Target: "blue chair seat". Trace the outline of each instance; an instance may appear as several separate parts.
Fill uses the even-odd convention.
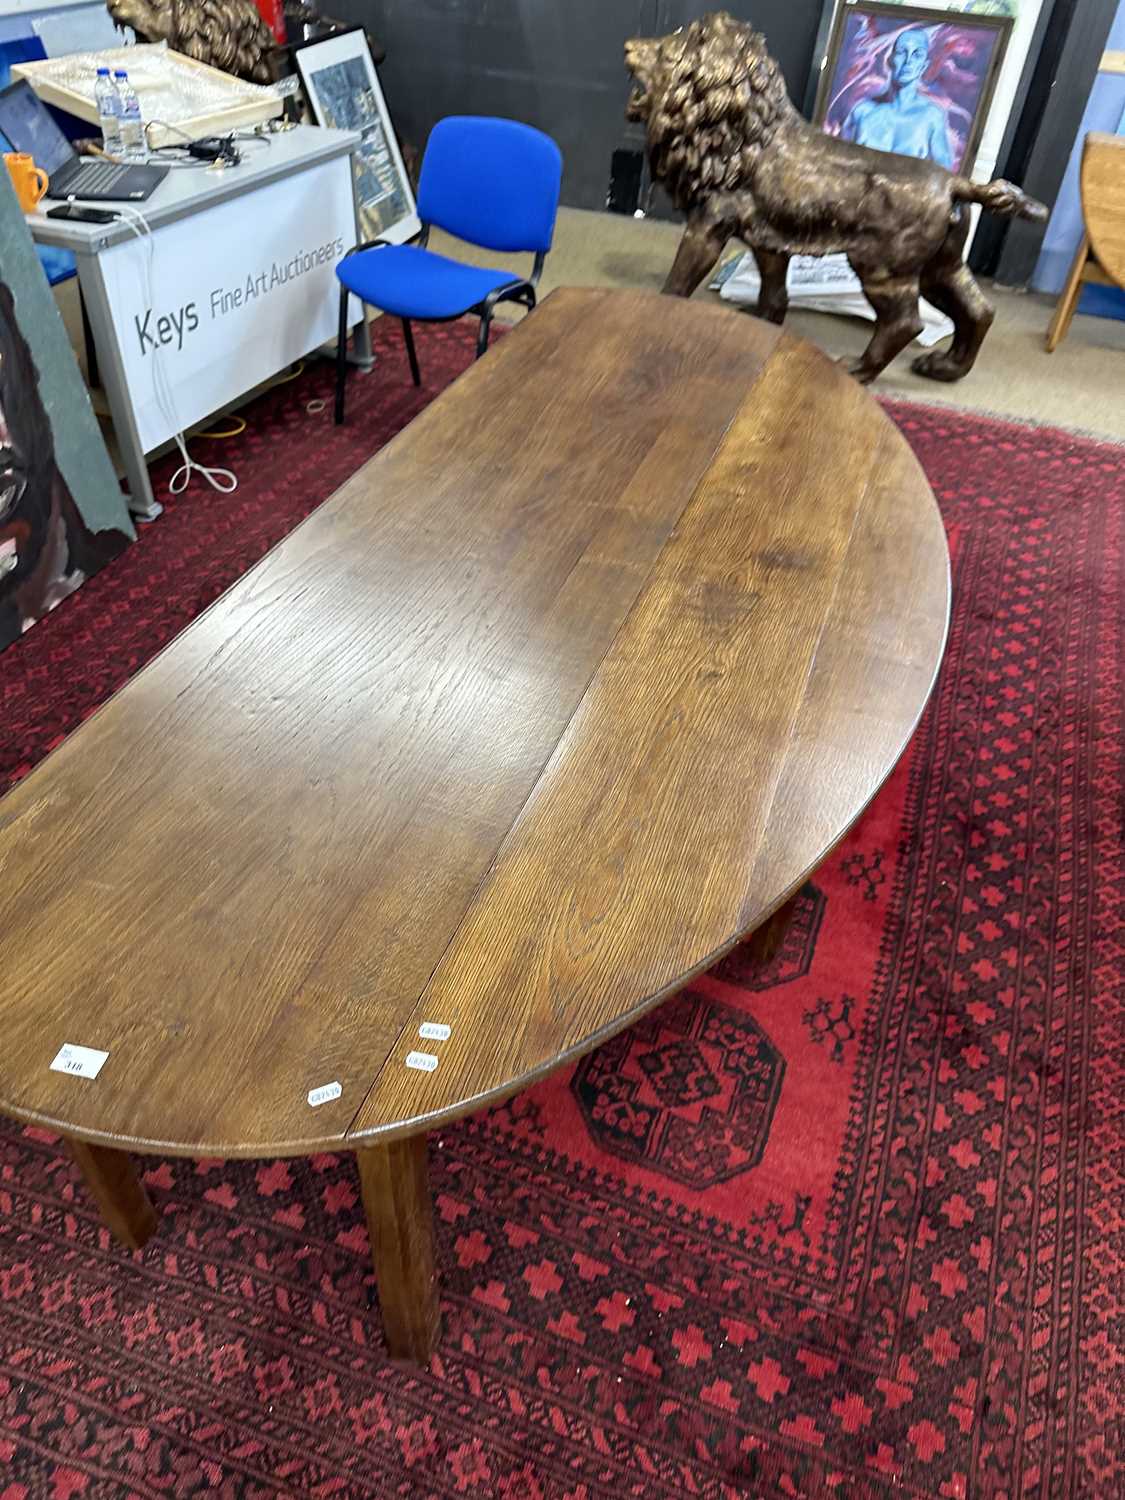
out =
[[[509,271],[469,266],[413,245],[376,247],[347,257],[338,265],[338,279],[361,300],[397,317],[436,320],[458,317],[483,302],[490,292],[523,279]]]

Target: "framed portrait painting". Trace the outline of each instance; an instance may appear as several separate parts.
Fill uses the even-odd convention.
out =
[[[380,239],[402,244],[421,230],[412,191],[363,28],[355,27],[296,47],[296,65],[316,121],[323,127],[357,131],[363,140],[352,159],[360,240]]]
[[[812,118],[829,134],[873,148],[933,161],[953,171],[968,174],[972,169],[1013,23],[1011,15],[942,10],[863,0],[845,0],[835,5]]]

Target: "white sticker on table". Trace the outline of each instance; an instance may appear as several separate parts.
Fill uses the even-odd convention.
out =
[[[434,1055],[417,1051],[411,1051],[406,1058],[406,1067],[429,1072],[434,1071],[438,1066],[439,1059]]]
[[[342,1094],[342,1087],[339,1081],[333,1081],[308,1091],[307,1100],[309,1106],[314,1108],[339,1098]]]
[[[62,1046],[50,1065],[51,1070],[86,1078],[95,1079],[108,1057],[108,1052],[80,1045],[67,1043]]]
[[[451,1026],[442,1023],[424,1022],[419,1027],[418,1033],[420,1037],[427,1040],[444,1042],[448,1040],[451,1034]]]

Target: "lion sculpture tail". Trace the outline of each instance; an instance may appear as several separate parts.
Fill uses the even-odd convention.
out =
[[[1017,217],[1039,222],[1045,221],[1049,215],[1046,206],[1026,194],[1016,185],[1001,178],[984,184],[974,183],[965,178],[958,177],[954,179],[953,196],[955,201],[980,204],[985,211],[1008,217]]]

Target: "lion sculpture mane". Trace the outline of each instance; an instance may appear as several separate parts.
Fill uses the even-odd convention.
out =
[[[107,0],[108,13],[119,28],[131,27],[141,41],[154,42],[164,41],[181,54],[250,81],[266,84],[276,81],[276,40],[252,0]]]
[[[829,136],[804,120],[789,101],[781,73],[759,33],[725,13],[715,12],[666,37],[628,41],[625,62],[635,80],[626,115],[646,126],[650,170],[688,220],[664,292],[689,297],[714,266],[730,238],[738,236],[753,252],[762,277],[758,314],[780,324],[787,310],[786,275],[791,255],[845,253],[877,315],[873,337],[851,372],[868,383],[921,332],[919,295],[953,319],[952,347],[925,355],[914,362],[917,373],[946,382],[959,379],[970,371],[995,314],[963,260],[971,203],[1001,215],[1042,220],[1047,209],[1003,179],[981,185],[926,160],[878,151]]]
[[[253,0],[106,0],[108,12],[119,29],[132,28],[140,41],[163,42],[184,55],[246,80],[264,84],[275,82],[281,70],[282,53],[269,26],[263,20]],[[286,0],[284,11],[289,34],[296,37],[306,24],[328,33],[346,24],[322,15],[301,0]],[[381,63],[386,53],[368,33],[369,45],[375,65]]]

